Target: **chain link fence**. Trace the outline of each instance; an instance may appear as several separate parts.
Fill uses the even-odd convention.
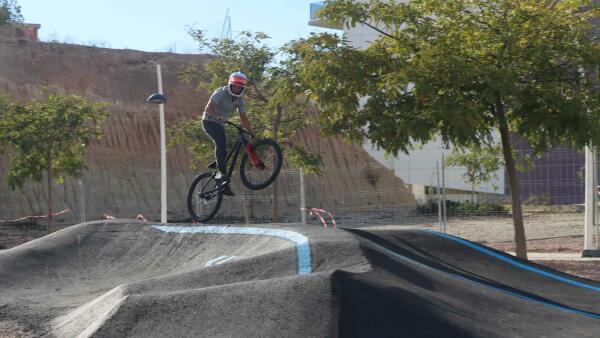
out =
[[[324,209],[334,214],[341,224],[358,225],[365,223],[380,224],[399,224],[421,222],[430,223],[437,220],[439,207],[445,205],[447,213],[454,215],[495,215],[508,213],[510,201],[510,187],[506,185],[495,187],[496,193],[452,189],[453,184],[446,178],[461,168],[411,168],[412,173],[427,173],[429,178],[427,185],[409,185],[380,164],[374,162],[341,169],[327,169],[320,175],[303,175],[299,169],[282,169],[275,184],[265,189],[256,191],[245,188],[238,175],[233,177],[232,186],[235,196],[225,198],[215,222],[246,223],[259,223],[277,221],[285,223],[301,222],[302,216],[301,207]],[[80,179],[68,178],[64,185],[55,186],[53,192],[53,211],[70,210],[54,218],[57,224],[75,224],[84,221],[98,220],[108,216],[119,218],[134,218],[142,214],[147,220],[160,220],[160,176],[157,170],[138,171],[115,175],[86,172]],[[578,205],[583,203],[584,180],[580,173],[584,165],[570,163],[565,166],[540,166],[535,169],[544,173],[554,169],[561,176],[570,171],[571,177],[553,177],[549,175],[536,179],[530,172],[521,174],[521,201],[526,205],[550,206],[555,205]],[[43,183],[37,184],[29,183],[21,190],[12,191],[5,187],[0,192],[0,221],[14,220],[29,216],[44,216],[47,212],[46,189]],[[168,218],[170,222],[189,222],[186,206],[187,192],[195,174],[188,173],[168,176]],[[277,202],[275,208],[273,200],[276,196]]]
[[[426,185],[408,185],[392,170],[385,168],[378,161],[364,164],[326,170],[320,175],[303,175],[299,169],[283,168],[274,186],[258,191],[246,189],[238,176],[233,178],[232,185],[235,197],[226,196],[219,212],[212,223],[242,224],[247,223],[300,223],[305,218],[309,224],[320,225],[321,221],[315,214],[309,215],[301,208],[319,208],[331,213],[340,227],[352,227],[392,225],[403,226],[409,225],[435,227],[445,231],[447,226],[470,219],[492,219],[510,223],[510,188],[505,184],[494,187],[495,193],[453,189],[451,178],[465,180],[454,172],[462,169],[438,165],[434,168],[414,167],[404,176],[419,175],[427,178]],[[158,170],[132,171],[123,168],[119,173],[87,172],[79,179],[68,178],[64,185],[55,186],[53,193],[53,208],[55,212],[67,211],[53,218],[56,229],[83,222],[103,219],[107,217],[134,219],[140,215],[150,221],[160,221],[160,176]],[[520,173],[521,195],[526,213],[583,212],[584,179],[582,175],[583,161],[575,156],[571,162],[549,161],[536,163],[535,172]],[[28,183],[23,190],[12,191],[5,187],[0,187],[0,233],[6,233],[9,221],[19,220],[20,237],[33,238],[43,235],[46,231],[44,218],[27,218],[27,216],[44,216],[47,208],[45,184]],[[194,173],[179,173],[168,176],[168,221],[174,223],[190,223],[186,207],[187,191],[194,177]]]

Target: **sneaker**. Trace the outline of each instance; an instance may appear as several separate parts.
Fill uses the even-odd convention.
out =
[[[217,163],[218,162],[214,161],[210,163],[210,165],[209,163],[207,167],[211,169],[217,169]]]
[[[225,174],[224,174],[220,171],[219,170],[215,176],[215,180],[216,180],[218,185],[222,188],[223,192],[223,194],[229,196],[233,196],[235,195],[232,191],[229,184],[230,182],[227,178]]]
[[[226,175],[220,171],[218,171],[215,176],[215,179],[218,181],[224,181],[226,177]]]

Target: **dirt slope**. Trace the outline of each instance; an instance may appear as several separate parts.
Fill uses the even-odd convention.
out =
[[[105,138],[91,146],[86,160],[89,170],[85,172],[83,179],[87,219],[97,219],[105,212],[120,217],[133,217],[140,213],[151,219],[159,218],[160,186],[159,177],[159,128],[157,108],[145,102],[146,97],[157,90],[155,63],[162,64],[165,93],[169,100],[165,110],[167,123],[190,119],[201,113],[210,93],[199,92],[177,79],[177,67],[191,63],[201,64],[207,60],[207,55],[186,55],[167,53],[149,53],[131,50],[116,50],[64,44],[0,40],[0,92],[6,92],[18,99],[26,100],[37,96],[44,82],[62,92],[81,95],[111,103],[112,114],[105,126]],[[322,153],[327,170],[342,170],[344,175],[331,175],[320,178],[309,178],[307,183],[337,193],[348,193],[355,191],[375,193],[378,188],[372,177],[386,177],[385,183],[406,192],[403,198],[407,204],[414,205],[414,200],[406,186],[389,171],[381,167],[351,175],[344,172],[375,161],[360,147],[343,143],[339,138],[323,139],[314,126],[298,134],[298,139],[311,149]],[[0,160],[0,219],[11,219],[44,212],[46,205],[45,185],[29,184],[23,192],[11,192],[6,185],[5,174],[9,160],[6,154]],[[187,217],[184,200],[194,173],[189,170],[187,152],[179,146],[169,150],[167,158],[169,181],[168,186],[169,218],[179,220]],[[74,211],[68,221],[78,224],[79,214],[78,194],[82,190],[72,178],[63,186],[56,186],[54,208],[59,211],[70,207]],[[281,175],[282,202],[298,194],[296,185],[297,175]],[[365,202],[389,204],[398,200],[397,196],[374,195],[365,197]],[[239,205],[232,204],[230,210],[224,208],[222,214],[242,217]],[[263,208],[255,207],[257,219],[267,217],[270,211],[267,202]],[[325,208],[334,208],[336,200],[321,200],[313,203]],[[292,205],[284,214],[292,212],[294,217],[298,217],[298,205]],[[308,188],[309,197],[319,195]],[[271,192],[264,192],[267,200]]]

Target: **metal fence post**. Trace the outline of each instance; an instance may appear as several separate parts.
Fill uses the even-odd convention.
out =
[[[583,257],[593,256],[595,257],[600,256],[600,250],[596,247],[595,249],[593,240],[594,234],[593,228],[594,224],[594,212],[596,207],[596,193],[594,183],[595,183],[596,167],[593,148],[589,146],[585,146],[585,185],[584,189],[585,193],[584,233],[584,248],[582,254]]]
[[[593,220],[594,220],[593,224],[595,227],[596,237],[595,246],[596,244],[596,249],[600,249],[598,236],[598,229],[599,225],[597,219],[598,221],[598,193],[596,192],[596,188],[598,185],[598,166],[597,160],[598,158],[597,153],[597,149],[594,147],[592,151],[593,161],[592,159],[593,165],[593,177],[592,181],[593,181],[592,189],[594,190],[593,199]]]
[[[305,193],[305,185],[303,173],[302,169],[300,168],[299,172],[300,184],[300,203],[301,219],[301,223],[303,224],[307,224],[307,216],[305,210],[306,206]]]
[[[441,173],[442,185],[442,196],[443,204],[442,202],[443,212],[443,232],[446,233],[447,231],[447,207],[446,198],[445,177],[445,163],[444,153],[442,153]]]
[[[78,178],[79,194],[79,199],[80,219],[80,223],[85,223],[86,219],[85,204],[85,196],[83,182],[82,177]]]
[[[593,211],[594,208],[593,203],[594,198],[593,196],[595,193],[593,185],[593,155],[592,151],[590,147],[586,146],[585,149],[585,208],[584,235],[584,250],[590,250],[593,248],[592,235]]]
[[[438,205],[437,212],[438,210],[438,223],[440,231],[441,232],[443,231],[442,222],[443,222],[442,217],[442,208],[441,193],[440,174],[439,161],[436,161],[436,167],[437,185],[436,190]]]
[[[166,153],[166,134],[165,119],[164,102],[159,105],[160,141],[160,152],[161,180],[161,223],[167,223],[167,176]],[[158,88],[159,94],[163,95],[163,89],[162,76],[161,65],[157,63],[156,67],[157,71],[157,76]]]

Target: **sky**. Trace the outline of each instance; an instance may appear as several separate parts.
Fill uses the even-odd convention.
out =
[[[25,22],[41,24],[39,36],[42,41],[56,40],[62,42],[95,45],[103,47],[121,49],[125,48],[156,52],[173,51],[179,53],[199,53],[198,45],[187,33],[187,27],[192,26],[206,31],[209,37],[220,37],[228,7],[233,34],[243,30],[266,33],[272,38],[268,43],[273,47],[278,47],[290,40],[307,36],[312,32],[321,32],[329,30],[309,26],[309,4],[315,0],[171,0],[164,1],[151,0],[18,0]]]

